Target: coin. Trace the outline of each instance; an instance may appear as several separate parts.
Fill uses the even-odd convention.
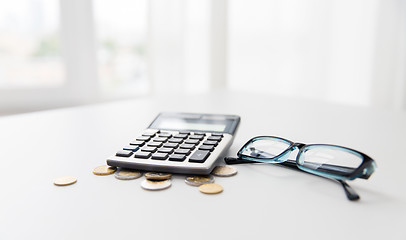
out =
[[[172,174],[166,173],[151,172],[147,172],[145,175],[145,178],[149,180],[166,180],[171,178]]]
[[[209,183],[213,183],[214,181],[214,177],[210,175],[208,176],[190,176],[185,178],[185,183],[194,186],[199,186],[203,184]]]
[[[155,181],[150,180],[146,179],[141,183],[141,187],[144,189],[149,190],[161,190],[169,188],[171,185],[171,180]]]
[[[62,177],[61,177],[54,179],[54,185],[59,186],[65,186],[73,184],[77,182],[77,178],[76,177],[68,176],[64,176]]]
[[[200,186],[199,187],[200,192],[207,194],[214,194],[221,193],[223,191],[223,187],[221,185],[213,183],[207,183]]]
[[[97,166],[93,171],[93,174],[98,175],[108,175],[112,174],[117,170],[116,167],[112,167],[107,165]]]
[[[226,177],[235,175],[238,172],[236,168],[229,166],[218,166],[214,168],[212,172],[213,175],[222,177]]]
[[[141,172],[129,169],[119,169],[114,175],[117,179],[124,180],[129,180],[136,179],[142,176],[142,174]]]

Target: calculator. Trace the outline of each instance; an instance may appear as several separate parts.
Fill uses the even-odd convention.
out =
[[[232,143],[240,121],[240,117],[235,115],[209,114],[185,113],[160,113],[144,131],[129,142],[123,145],[123,148],[107,159],[107,164],[111,166],[150,171],[186,174],[190,174],[205,175],[209,174],[216,165],[217,160],[222,158]]]

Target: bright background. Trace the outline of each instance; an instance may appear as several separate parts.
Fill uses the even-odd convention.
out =
[[[406,111],[406,0],[285,0],[206,0],[14,0],[0,3],[0,115],[85,104],[166,93],[182,93],[191,95],[219,90],[279,95],[288,97],[307,98],[341,104],[390,109],[396,111]]]

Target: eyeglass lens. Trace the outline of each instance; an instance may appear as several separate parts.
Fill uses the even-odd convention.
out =
[[[310,145],[303,150],[299,157],[298,165],[304,170],[313,170],[327,174],[331,174],[335,175],[344,176],[353,173],[355,169],[359,167],[363,161],[361,156],[357,153],[347,149],[335,146],[325,145]]]
[[[280,139],[274,138],[262,138],[264,139],[259,139],[252,142],[245,148],[239,153],[243,155],[243,156],[247,156],[260,159],[269,159],[279,155],[284,151],[290,147],[290,143],[286,141]]]

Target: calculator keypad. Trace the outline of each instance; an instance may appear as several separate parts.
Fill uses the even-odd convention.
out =
[[[187,158],[189,162],[198,163],[204,163],[211,153],[216,147],[223,137],[223,134],[217,133],[206,133],[198,132],[180,131],[175,133],[158,131],[147,131],[133,141],[127,146],[126,146],[115,154],[119,157],[130,158],[130,157],[163,161],[185,161]]]

